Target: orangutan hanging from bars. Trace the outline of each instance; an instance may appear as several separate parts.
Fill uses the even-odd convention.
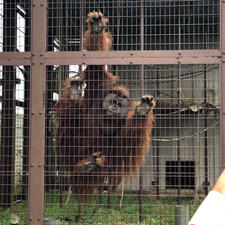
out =
[[[61,173],[65,173],[69,174],[69,183],[71,184],[73,193],[78,197],[79,201],[89,201],[97,190],[101,192],[106,184],[107,178],[108,191],[112,191],[120,184],[123,177],[127,177],[133,174],[138,174],[146,156],[149,150],[151,132],[154,120],[153,110],[156,104],[153,96],[144,95],[139,102],[131,102],[129,91],[124,87],[116,85],[115,81],[119,78],[105,70],[105,65],[87,65],[86,69],[80,73],[80,77],[72,77],[66,80],[61,89],[61,94],[59,100],[55,106],[55,112],[57,125],[56,138],[56,146],[59,166]],[[108,19],[104,17],[102,13],[94,11],[89,13],[86,21],[89,29],[84,33],[84,46],[87,51],[106,51],[110,50],[112,43],[112,37],[106,30]]]

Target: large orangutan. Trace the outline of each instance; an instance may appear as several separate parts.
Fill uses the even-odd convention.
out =
[[[106,178],[109,191],[114,190],[120,183],[123,177],[139,172],[145,156],[149,149],[151,131],[154,119],[153,110],[155,106],[155,100],[150,96],[143,96],[139,102],[131,102],[129,91],[124,87],[115,85],[117,77],[105,70],[105,65],[88,65],[86,69],[80,73],[79,78],[73,77],[66,80],[61,90],[61,95],[55,107],[57,126],[56,139],[58,159],[60,171],[69,174],[73,192],[82,201],[90,200],[95,191],[101,191],[106,184]],[[111,46],[112,38],[110,34],[106,32],[105,28],[108,20],[99,12],[90,12],[86,21],[88,25],[88,29],[85,33],[84,38],[84,46],[87,51],[104,51],[109,50]]]

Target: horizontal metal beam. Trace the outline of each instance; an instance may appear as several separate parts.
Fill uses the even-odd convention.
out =
[[[197,50],[189,51],[184,51],[108,51],[96,51],[90,52],[86,51],[80,52],[46,52],[44,56],[46,65],[68,65],[85,64],[114,65],[125,65],[134,64],[138,65],[145,64],[152,64],[156,65],[167,64],[179,64],[177,63],[186,64],[219,64],[221,56],[221,52],[217,50]]]
[[[44,65],[67,65],[88,64],[111,65],[125,65],[134,64],[138,65],[149,64],[159,65],[166,64],[216,64],[220,63],[221,55],[221,51],[217,50],[184,50],[180,51],[91,51],[74,51],[46,52],[42,54],[43,60]],[[33,62],[32,61],[31,52],[0,52],[0,65],[31,65]]]
[[[31,63],[31,53],[29,52],[0,52],[0,65],[12,66],[15,65],[30,65]]]

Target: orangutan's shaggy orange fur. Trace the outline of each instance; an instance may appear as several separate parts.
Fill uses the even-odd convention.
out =
[[[153,110],[155,106],[155,100],[150,96],[143,96],[141,101],[132,103],[130,97],[129,91],[124,87],[115,85],[117,77],[105,70],[105,67],[100,65],[89,65],[80,75],[79,80],[86,83],[85,93],[75,100],[70,98],[70,86],[75,77],[66,80],[61,90],[61,96],[55,106],[55,112],[57,124],[56,138],[57,152],[60,171],[69,173],[73,192],[77,195],[80,201],[89,201],[96,190],[101,191],[106,184],[106,177],[109,191],[113,190],[120,184],[123,177],[139,173],[141,165],[143,164],[145,156],[149,150],[150,137],[154,119]],[[109,34],[105,32],[105,27],[108,20],[98,12],[90,12],[87,19],[88,29],[85,34],[85,46],[87,50],[109,50],[112,38]],[[96,152],[100,152],[103,158],[101,165],[93,170],[81,173],[78,168],[82,167],[92,156]],[[111,94],[121,101],[126,107],[127,112],[125,116],[120,115],[121,106],[118,106],[117,111],[110,111],[115,106],[103,107],[105,98]],[[104,26],[100,33],[93,33],[90,21],[93,19]]]

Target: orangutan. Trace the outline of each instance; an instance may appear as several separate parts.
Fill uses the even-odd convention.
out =
[[[55,106],[55,112],[57,125],[56,138],[56,147],[60,172],[65,172],[70,175],[70,183],[72,186],[73,193],[77,195],[80,201],[89,201],[97,190],[101,192],[106,184],[105,182],[107,177],[108,191],[114,190],[120,183],[123,177],[127,177],[133,174],[138,174],[146,156],[149,150],[151,132],[154,120],[153,110],[156,104],[153,97],[146,95],[142,97],[140,101],[134,102],[131,101],[129,92],[125,87],[116,85],[116,81],[118,78],[105,69],[105,65],[87,65],[86,69],[80,73],[79,77],[73,77],[66,80],[61,89],[61,94],[59,99]],[[94,11],[88,14],[87,24],[88,28],[84,35],[84,46],[87,51],[106,51],[111,48],[112,40],[111,36],[106,30],[106,26],[108,19],[104,17],[102,13]]]

